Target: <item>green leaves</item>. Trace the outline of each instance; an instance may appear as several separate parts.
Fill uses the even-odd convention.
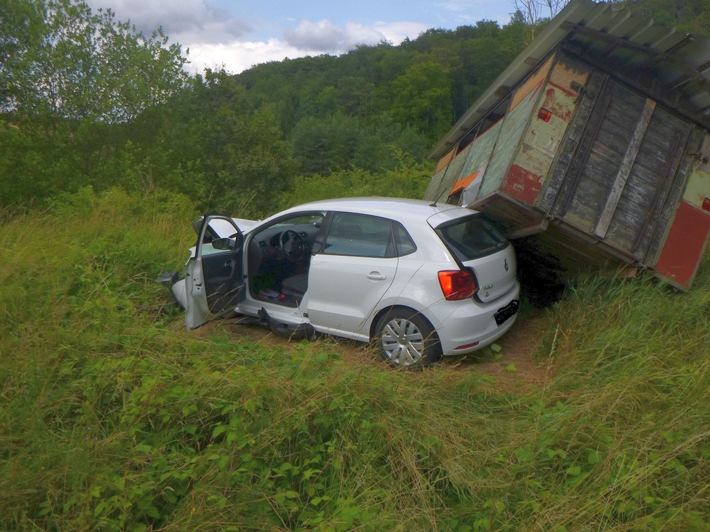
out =
[[[178,45],[167,46],[167,38],[158,30],[148,39],[129,24],[117,21],[110,10],[94,12],[81,0],[18,0],[7,7],[10,15],[0,31],[0,40],[5,58],[0,73],[1,83],[11,89],[1,93],[5,99],[0,102],[0,109],[5,108],[26,116],[80,120],[87,119],[111,123],[125,122],[134,118],[146,107],[164,102],[186,81],[182,68],[185,62]]]

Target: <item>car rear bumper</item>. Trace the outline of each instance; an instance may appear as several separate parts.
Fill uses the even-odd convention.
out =
[[[502,311],[510,306],[512,302],[519,299],[520,286],[516,283],[515,288],[503,297],[492,303],[484,305],[469,300],[465,301],[448,311],[446,316],[440,316],[440,323],[437,329],[441,343],[443,355],[446,356],[464,354],[486,347],[506,333],[513,325],[517,318],[517,310],[515,313]],[[496,323],[496,313],[507,318],[500,325]],[[448,302],[442,302],[436,309],[440,315]]]

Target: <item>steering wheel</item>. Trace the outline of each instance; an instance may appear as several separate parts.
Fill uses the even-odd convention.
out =
[[[303,257],[305,250],[305,246],[302,238],[299,234],[292,230],[284,230],[279,237],[279,244],[284,253],[290,258],[294,260],[299,260]]]

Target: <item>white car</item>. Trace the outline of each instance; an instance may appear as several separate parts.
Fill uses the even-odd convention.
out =
[[[315,331],[365,342],[375,341],[384,359],[397,366],[428,365],[444,355],[464,354],[489,345],[511,328],[517,316],[520,288],[516,275],[516,260],[513,246],[476,211],[460,207],[415,200],[384,198],[349,198],[314,202],[291,208],[260,222],[211,215],[200,218],[194,225],[199,237],[191,253],[184,278],[173,276],[172,292],[186,311],[186,326],[193,329],[214,318],[235,313],[256,318],[281,334]]]

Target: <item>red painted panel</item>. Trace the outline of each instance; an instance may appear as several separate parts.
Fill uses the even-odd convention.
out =
[[[667,238],[656,266],[656,272],[666,277],[673,282],[683,287],[688,288],[700,261],[710,230],[710,216],[682,200],[679,207]]]
[[[555,89],[551,87],[545,91],[545,99],[541,106],[551,111],[553,115],[567,123],[570,122],[572,113],[574,108],[570,103],[575,103],[574,100],[570,100],[569,98],[561,98],[555,93]],[[556,90],[561,88],[555,86]]]
[[[542,187],[541,182],[541,177],[525,169],[518,165],[512,165],[503,188],[505,192],[533,206]]]

